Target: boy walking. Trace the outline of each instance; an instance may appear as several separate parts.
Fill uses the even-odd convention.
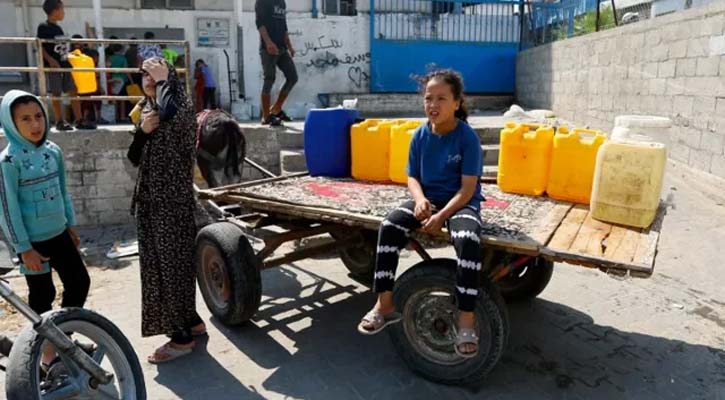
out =
[[[41,39],[62,39],[66,38],[63,30],[58,24],[65,16],[63,0],[43,0],[42,7],[47,16],[47,20],[39,25],[37,31],[37,37]],[[41,49],[45,67],[58,68],[71,68],[67,60],[67,55],[70,51],[68,43],[44,43]],[[70,73],[60,72],[52,72],[47,74],[48,89],[54,97],[59,97],[64,93],[72,97],[77,96],[77,91]],[[56,128],[60,131],[68,131],[74,128],[63,118],[60,99],[53,99],[52,106]],[[75,100],[70,102],[77,129],[85,129],[90,128],[82,122],[81,105],[79,101]]]

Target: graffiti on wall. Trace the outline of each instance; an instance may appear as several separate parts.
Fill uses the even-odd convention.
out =
[[[302,63],[306,70],[315,73],[326,73],[335,72],[343,74],[356,89],[366,89],[370,79],[369,73],[370,59],[370,53],[366,52],[354,51],[347,46],[342,39],[328,35],[320,35],[311,40],[309,38],[303,42],[303,45],[297,48],[297,55],[300,59],[297,64]]]

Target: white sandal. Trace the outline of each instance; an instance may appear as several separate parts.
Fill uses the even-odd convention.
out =
[[[456,341],[454,347],[455,353],[461,357],[466,358],[472,358],[478,355],[478,337],[474,329],[470,328],[459,328]],[[460,346],[465,344],[471,344],[476,345],[476,349],[471,352],[463,352],[460,350]]]
[[[147,361],[152,364],[159,364],[169,362],[192,353],[193,346],[181,348],[175,347],[169,342],[168,342],[155,350],[153,354],[147,358]]]
[[[372,309],[364,316],[358,326],[358,330],[361,334],[368,335],[373,335],[378,333],[388,325],[396,323],[402,319],[402,315],[396,312],[392,312],[386,315],[381,314],[377,309]],[[366,324],[372,325],[372,330],[362,326]]]

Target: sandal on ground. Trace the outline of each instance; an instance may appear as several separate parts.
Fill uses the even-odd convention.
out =
[[[461,357],[466,358],[471,358],[475,357],[478,353],[478,337],[474,329],[470,328],[460,328],[458,331],[457,338],[454,347],[455,353]],[[475,350],[470,352],[465,352],[461,351],[461,345],[475,345]]]
[[[286,114],[284,110],[280,110],[280,112],[272,115],[274,115],[280,120],[284,122],[291,122],[293,119]]]
[[[169,362],[176,359],[190,354],[193,350],[193,346],[183,348],[173,347],[172,342],[168,342],[160,347],[156,349],[154,353],[146,359],[150,364],[159,364]]]
[[[269,116],[262,120],[261,124],[264,125],[268,125],[272,127],[278,126],[282,126],[282,121],[275,115],[270,114]]]
[[[372,308],[362,319],[358,326],[358,330],[361,334],[368,335],[373,335],[378,333],[388,325],[399,322],[402,318],[401,314],[396,312],[392,312],[386,315],[381,314],[378,310]],[[365,328],[365,325],[372,325],[372,329]]]

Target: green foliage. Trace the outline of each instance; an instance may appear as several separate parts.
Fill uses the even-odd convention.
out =
[[[584,34],[594,32],[596,31],[596,10],[593,10],[575,18],[574,23],[574,31],[576,35]],[[614,13],[611,6],[603,6],[600,10],[600,30],[609,28],[615,26],[614,21]]]

